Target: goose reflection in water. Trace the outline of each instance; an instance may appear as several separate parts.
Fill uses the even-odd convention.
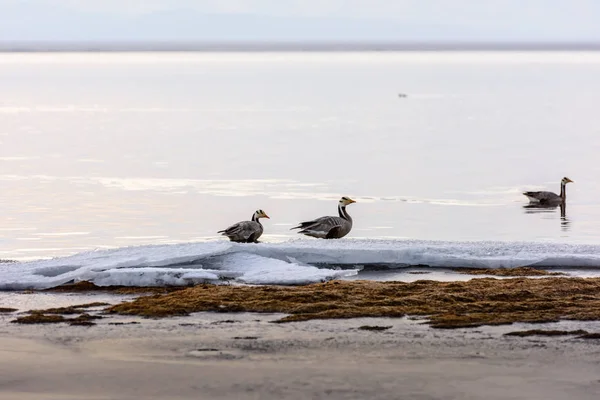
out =
[[[533,214],[554,213],[557,208],[561,209],[560,210],[561,230],[566,231],[570,230],[570,220],[566,216],[566,202],[562,202],[558,204],[549,204],[531,203],[523,206],[524,210],[526,214]]]

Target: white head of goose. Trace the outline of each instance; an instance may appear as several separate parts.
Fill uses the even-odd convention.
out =
[[[566,201],[566,187],[567,183],[575,182],[570,179],[564,176],[561,181],[561,185],[560,196],[555,193],[547,191],[530,191],[522,193],[533,203],[546,204],[555,204],[562,203]]]
[[[347,235],[352,228],[353,223],[352,219],[346,210],[346,206],[356,202],[353,200],[344,196],[339,200],[338,207],[338,217],[330,216],[321,217],[310,221],[302,222],[297,226],[290,229],[300,229],[299,233],[316,238],[331,239],[341,238]]]
[[[245,221],[239,222],[231,226],[224,230],[216,232],[228,237],[232,242],[251,243],[256,243],[258,239],[263,233],[263,227],[259,220],[261,218],[271,219],[263,210],[257,210],[253,215],[250,221]]]

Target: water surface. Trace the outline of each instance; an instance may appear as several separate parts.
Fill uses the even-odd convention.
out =
[[[600,151],[600,53],[557,52],[327,53],[279,53],[110,53],[0,54],[0,169],[1,193],[0,258],[31,259],[69,254],[95,248],[216,239],[216,231],[250,216],[259,207],[272,217],[265,224],[265,241],[282,241],[296,235],[288,229],[301,220],[335,213],[337,198],[346,194],[359,202],[348,208],[356,223],[349,237],[454,240],[548,241],[566,243],[597,243],[600,238],[600,195],[598,155]],[[522,190],[559,189],[559,180],[565,175],[577,182],[568,186],[568,202],[563,218],[559,209],[527,209]]]

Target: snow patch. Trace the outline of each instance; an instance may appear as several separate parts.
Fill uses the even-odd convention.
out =
[[[524,266],[574,268],[600,268],[600,246],[547,243],[509,242],[454,242],[411,240],[354,239],[326,240],[297,239],[279,243],[241,244],[222,241],[195,243],[130,247],[87,252],[67,257],[39,261],[3,264],[0,268],[0,290],[42,289],[67,283],[87,280],[101,286],[111,285],[144,286],[188,285],[206,282],[215,283],[265,284],[295,285],[319,282],[357,274],[365,265],[383,265],[391,269],[415,265],[432,267],[509,268]]]

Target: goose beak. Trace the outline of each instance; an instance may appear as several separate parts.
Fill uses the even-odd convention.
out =
[[[566,178],[567,183],[574,183],[574,181],[568,178]]]
[[[348,199],[347,202],[349,204],[356,203],[356,201],[351,199]]]
[[[261,215],[265,218],[270,219],[270,217],[266,214]]]

